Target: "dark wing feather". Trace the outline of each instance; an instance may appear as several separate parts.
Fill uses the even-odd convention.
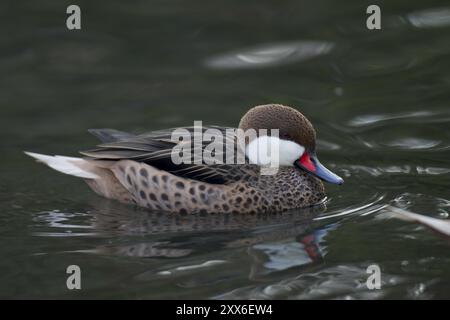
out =
[[[97,146],[97,148],[81,152],[81,154],[93,159],[106,160],[117,160],[128,159],[149,164],[161,170],[164,170],[178,176],[205,182],[219,184],[226,184],[235,181],[248,173],[249,166],[241,167],[243,166],[218,163],[208,165],[208,159],[203,159],[202,163],[181,164],[177,165],[173,163],[171,158],[172,150],[176,143],[171,140],[173,130],[178,128],[164,130],[151,132],[138,135],[134,135],[111,129],[100,129],[90,130],[91,133],[100,138],[103,143]],[[236,159],[237,150],[235,146],[236,140],[235,134],[223,127],[209,126],[211,127],[203,127],[203,132],[208,129],[216,129],[216,133],[221,135],[221,139],[217,140],[216,136],[214,136],[214,141],[218,141],[216,146],[222,145],[222,151],[218,151],[216,155],[222,155],[224,160],[227,153],[233,148],[233,153]],[[196,151],[203,150],[211,141],[203,141],[202,144],[191,143],[191,156]],[[184,128],[194,135],[194,127]]]
[[[129,133],[113,129],[89,129],[88,132],[97,137],[101,142],[106,143],[110,142],[123,140],[128,139],[134,137],[134,135]]]

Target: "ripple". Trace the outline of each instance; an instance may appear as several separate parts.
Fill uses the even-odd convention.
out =
[[[384,297],[389,291],[393,287],[405,282],[406,278],[384,272],[383,273],[381,290],[369,290],[365,284],[367,277],[366,268],[362,266],[352,265],[339,265],[329,267],[317,272],[306,272],[296,277],[291,278],[265,285],[258,285],[240,288],[225,293],[215,297],[217,299],[324,299],[379,299]]]
[[[421,11],[414,12],[407,15],[406,19],[415,27],[420,28],[425,28],[444,27],[450,25],[450,8],[432,8],[434,9],[429,9]]]
[[[403,149],[417,150],[430,149],[438,146],[441,142],[442,141],[409,137],[411,138],[400,138],[392,141],[385,144],[386,146],[398,148]]]
[[[342,165],[338,168],[344,172],[346,177],[363,173],[374,177],[378,177],[383,175],[398,174],[412,174],[416,173],[422,175],[438,175],[450,173],[450,168],[440,167],[428,167],[418,166],[414,168],[408,165],[399,166],[397,165],[392,165],[372,167],[368,166],[360,165]]]
[[[228,262],[225,260],[211,260],[200,264],[180,266],[169,270],[164,270],[157,273],[159,275],[171,275],[174,273],[186,271],[190,271],[195,270],[207,268],[223,264]]]
[[[319,139],[317,141],[317,146],[319,149],[331,151],[337,150],[341,149],[341,146],[335,143]]]
[[[397,119],[413,118],[422,117],[428,117],[434,115],[434,113],[427,111],[417,111],[415,112],[411,112],[391,114],[374,114],[362,115],[355,117],[348,122],[348,125],[355,127],[361,127],[374,124],[379,122],[392,120]]]
[[[440,140],[431,139],[415,137],[401,137],[395,138],[389,141],[383,140],[383,137],[376,137],[377,140],[364,138],[361,136],[357,136],[356,140],[363,146],[370,149],[377,149],[386,150],[386,146],[387,147],[393,150],[410,151],[422,151],[426,150],[431,151],[437,151],[448,150],[450,147],[449,145]]]
[[[381,172],[391,174],[400,174],[398,173],[405,174],[409,174],[411,171],[411,167],[407,165],[400,166],[392,165],[391,166],[379,167],[378,168]]]
[[[136,243],[128,245],[106,246],[100,246],[95,249],[90,251],[90,253],[124,256],[127,257],[138,257],[153,258],[158,257],[173,258],[177,258],[184,257],[192,253],[192,249],[184,249],[172,248],[168,246],[169,242],[143,242],[141,243]]]
[[[413,211],[424,212],[430,211],[437,212],[434,216],[438,218],[447,216],[450,212],[450,200],[430,195],[419,193],[407,193],[409,192],[398,195],[393,201],[396,206]]]
[[[428,293],[426,293],[427,285],[424,283],[420,283],[407,290],[410,298],[415,299],[431,299],[432,297],[432,295]]]
[[[59,211],[61,210],[55,210],[53,211],[41,212],[33,218],[33,221],[41,224],[43,223],[50,227],[54,228],[75,229],[92,229],[93,227],[92,225],[88,225],[79,223],[78,220],[82,219],[84,224],[85,223],[84,219],[89,216],[89,214],[76,212],[77,213],[63,212]]]
[[[205,64],[208,68],[215,69],[237,69],[260,68],[275,66],[308,60],[313,58],[319,56],[329,53],[334,46],[332,42],[316,41],[295,41],[297,42],[274,43],[264,44],[256,47],[239,50],[211,57],[206,60]]]
[[[385,205],[381,201],[386,197],[383,195],[376,198],[370,202],[365,204],[362,204],[358,206],[347,208],[340,210],[328,212],[324,215],[314,218],[315,221],[333,218],[339,217],[343,217],[355,215],[359,215],[361,216],[366,215],[377,212],[383,209]]]
[[[450,170],[449,168],[431,167],[427,167],[417,166],[416,169],[418,174],[435,175],[437,175],[446,174],[450,172]]]
[[[65,231],[67,232],[36,232],[32,233],[33,236],[46,237],[56,237],[60,238],[73,237],[91,237],[99,235],[99,234],[94,232],[90,233],[76,233],[69,231]]]
[[[350,165],[348,166],[341,166],[341,169],[347,169],[346,172],[347,172],[346,176],[349,177],[355,173],[359,173],[363,172],[375,177],[382,175],[384,173],[378,168],[377,168],[361,165]]]

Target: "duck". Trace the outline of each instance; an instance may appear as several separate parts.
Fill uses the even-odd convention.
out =
[[[191,213],[239,213],[246,214],[280,212],[314,206],[323,202],[326,197],[323,182],[339,185],[343,184],[343,179],[320,163],[316,154],[316,132],[310,121],[297,109],[279,104],[265,104],[250,108],[242,117],[237,128],[214,126],[202,126],[200,130],[195,126],[154,131],[141,134],[134,134],[113,129],[92,129],[88,131],[102,142],[92,149],[80,152],[82,157],[53,156],[25,151],[27,155],[57,171],[83,179],[94,192],[106,198],[152,210],[184,214]],[[222,161],[211,162],[206,158],[199,161],[174,161],[174,150],[181,145],[194,152],[205,152],[211,146],[202,141],[195,143],[196,136],[199,132],[213,136],[217,149],[209,155],[229,154],[237,144],[241,146],[231,158],[236,160],[238,154],[243,155],[244,162]],[[174,133],[180,131],[194,135],[194,144],[181,143],[173,139]],[[244,138],[244,144],[239,144],[238,133],[251,131],[256,133]],[[186,155],[185,149],[178,155]]]

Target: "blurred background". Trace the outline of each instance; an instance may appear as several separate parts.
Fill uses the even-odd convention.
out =
[[[414,299],[450,298],[450,253],[447,239],[438,237],[423,227],[406,222],[382,218],[383,204],[394,204],[418,213],[446,220],[449,214],[450,152],[450,4],[446,1],[376,1],[381,9],[381,30],[366,29],[367,6],[374,3],[363,1],[205,1],[41,1],[1,1],[0,6],[0,129],[2,134],[0,178],[0,298],[154,298],[382,299],[391,298]],[[98,143],[85,130],[102,127],[137,132],[187,125],[201,119],[206,124],[236,126],[242,114],[253,105],[278,102],[298,108],[313,122],[318,134],[318,155],[322,162],[347,180],[342,187],[327,185],[328,197],[326,207],[280,215],[241,217],[176,217],[117,204],[95,196],[82,181],[52,171],[24,156],[23,150],[52,154],[73,155]],[[82,291],[71,291],[66,288],[66,266],[77,263],[82,271]],[[382,270],[382,290],[368,290],[365,285],[367,265],[376,263]],[[66,27],[66,7],[73,3],[81,6],[81,30],[69,31]]]

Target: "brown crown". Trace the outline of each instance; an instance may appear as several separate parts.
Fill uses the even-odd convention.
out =
[[[262,129],[279,129],[279,136],[281,139],[290,140],[300,144],[305,147],[307,151],[314,151],[315,147],[316,133],[310,121],[300,112],[290,107],[278,104],[267,104],[253,107],[243,116],[239,124],[239,128],[244,130],[253,129],[257,130]]]

